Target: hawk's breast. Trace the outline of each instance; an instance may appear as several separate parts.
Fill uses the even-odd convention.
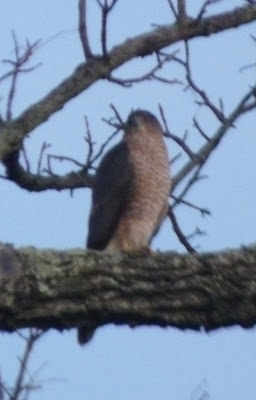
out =
[[[162,130],[150,132],[148,129],[139,129],[141,130],[129,133],[125,139],[129,152],[129,160],[131,164],[133,172],[133,181],[128,196],[126,209],[120,218],[116,231],[108,246],[109,249],[119,247],[124,250],[131,250],[146,247],[157,230],[166,214],[169,192],[170,194],[170,180],[168,156],[166,147],[163,138]]]

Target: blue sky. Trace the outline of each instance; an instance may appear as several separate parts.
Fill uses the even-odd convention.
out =
[[[237,399],[249,400],[256,397],[255,346],[255,330],[244,330],[240,328],[222,329],[212,333],[181,332],[176,329],[144,328],[135,329],[107,326],[97,332],[92,342],[84,348],[78,347],[75,330],[61,334],[51,331],[37,345],[30,368],[32,372],[47,360],[37,379],[46,380],[42,389],[31,396],[34,400],[68,398],[97,400],[103,398],[110,399],[193,399],[201,390],[208,389],[212,400]],[[36,167],[43,140],[51,144],[50,153],[71,156],[83,161],[85,156],[84,133],[84,115],[87,115],[95,139],[100,145],[113,131],[100,119],[112,117],[110,103],[114,104],[125,119],[132,108],[146,108],[159,116],[158,103],[163,105],[172,132],[181,136],[188,129],[190,146],[196,150],[202,141],[193,128],[191,117],[195,114],[210,135],[218,126],[209,113],[195,106],[193,95],[183,91],[180,86],[167,86],[150,81],[128,90],[105,82],[99,82],[69,103],[65,107],[32,133],[26,144],[32,167]],[[238,122],[209,161],[204,172],[208,177],[192,190],[187,199],[211,210],[212,216],[203,218],[194,211],[182,208],[176,213],[186,234],[192,232],[198,226],[208,234],[195,239],[194,244],[204,251],[236,247],[255,242],[255,225],[252,216],[255,212],[255,114],[252,113]],[[27,37],[31,42],[41,38],[41,44],[31,64],[43,63],[37,70],[20,78],[14,105],[14,117],[30,104],[37,101],[75,69],[84,59],[77,32],[77,0],[46,0],[42,2],[30,0],[10,0],[0,5],[1,60],[13,57],[11,30],[13,29],[22,44]],[[90,201],[88,190],[77,190],[72,198],[68,192],[57,193],[48,191],[40,194],[28,193],[11,183],[1,181],[0,240],[20,246],[34,245],[38,247],[65,249],[84,246]],[[195,79],[209,94],[216,103],[222,98],[228,113],[254,82],[255,72],[253,68],[241,73],[238,68],[255,61],[255,44],[250,38],[250,34],[255,34],[255,23],[245,27],[205,39],[196,39],[191,42],[191,60]],[[167,24],[173,20],[166,1],[152,0],[138,2],[120,0],[110,19],[109,42],[110,47],[132,36],[149,30],[152,24]],[[11,384],[16,371],[17,357],[22,348],[22,340],[15,335],[2,334],[0,341],[0,366],[3,380]],[[154,248],[183,251],[167,220],[154,243]],[[99,52],[99,14],[95,5],[96,1],[91,0],[89,11],[90,38],[94,52]],[[152,60],[147,58],[131,62],[115,73],[119,76],[132,77],[141,74],[152,65]],[[212,12],[243,5],[243,1],[225,0],[212,8]],[[163,72],[169,78],[182,77],[182,72],[171,64]],[[4,113],[6,92],[9,88],[7,83],[1,86],[0,111]],[[202,1],[188,3],[190,12],[194,14]],[[170,158],[177,154],[177,147],[168,143]],[[56,164],[56,171],[65,172],[70,166]],[[6,71],[6,64],[1,64],[0,75]],[[182,164],[177,163],[173,172],[177,171]],[[182,48],[179,43],[170,50]]]

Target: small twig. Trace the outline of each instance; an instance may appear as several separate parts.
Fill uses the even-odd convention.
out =
[[[2,381],[2,387],[3,393],[4,393],[6,394],[8,399],[12,398],[11,397],[11,393],[7,386],[8,385],[5,385]],[[4,400],[5,396],[3,396],[3,400]]]
[[[26,43],[26,47],[23,53],[20,56],[20,52],[18,42],[15,34],[12,30],[12,34],[14,43],[15,61],[9,60],[3,60],[4,64],[5,63],[11,64],[13,66],[13,70],[0,78],[3,80],[10,76],[11,76],[11,84],[7,98],[6,117],[7,122],[12,119],[12,108],[16,89],[17,83],[17,79],[20,72],[29,72],[35,69],[40,63],[35,66],[25,69],[21,67],[28,62],[32,55],[36,47],[39,43],[39,41],[34,42],[36,43],[30,44],[27,39]]]
[[[222,98],[219,98],[220,109],[223,114],[224,114],[224,104]]]
[[[36,329],[32,329],[32,327],[29,331],[29,335],[26,340],[26,344],[24,352],[21,358],[20,359],[20,367],[13,390],[11,395],[10,400],[18,400],[23,390],[23,385],[25,377],[25,375],[27,372],[27,368],[29,360],[30,357],[35,344],[38,339],[42,336],[43,332],[43,331]]]
[[[103,123],[104,122],[111,127],[118,130],[122,129],[122,126],[118,123],[120,122],[116,122],[116,121],[112,116],[110,119],[104,118],[102,118]]]
[[[186,144],[185,141],[178,137],[178,136],[171,134],[169,129],[167,123],[162,106],[159,103],[159,108],[162,120],[166,131],[164,135],[165,137],[170,138],[178,144],[189,157],[190,159],[194,159],[196,157],[195,155],[189,148]]]
[[[119,0],[112,0],[108,6],[107,0],[103,0],[104,2],[104,4],[102,4],[100,0],[96,0],[98,4],[101,9],[102,14],[101,33],[101,38],[102,50],[104,57],[107,57],[108,54],[107,49],[107,26],[108,16],[117,2]]]
[[[178,17],[178,13],[172,1],[173,0],[167,0],[173,14],[176,20]]]
[[[256,63],[250,63],[252,64],[248,64],[243,66],[239,69],[239,72],[243,72],[248,69],[250,69],[256,67]]]
[[[37,68],[43,64],[40,62],[31,67],[27,68],[19,68],[19,73],[28,73],[33,71]],[[14,70],[12,70],[8,72],[0,77],[0,84],[6,79],[13,76],[14,72]],[[9,60],[5,60],[1,62],[6,62]]]
[[[246,105],[242,108],[242,112],[245,113],[250,111],[254,109],[255,109],[256,105],[256,102],[253,102],[253,103]]]
[[[199,11],[197,16],[196,17],[196,21],[198,21],[202,19],[206,12],[208,7],[211,5],[215,4],[223,0],[206,0],[201,7]]]
[[[114,128],[118,131],[121,129],[125,129],[125,123],[122,119],[122,118],[116,108],[113,104],[110,104],[110,106],[114,112],[115,116],[116,117],[111,117],[110,119],[102,118],[102,121],[109,125],[110,127]]]
[[[196,170],[193,174],[191,178],[190,178],[180,194],[179,194],[178,198],[181,200],[183,200],[185,196],[186,196],[188,192],[194,184],[198,182],[198,181],[206,178],[206,176],[204,176],[200,175],[201,170],[203,166],[204,165],[199,165]],[[176,204],[174,204],[173,206],[174,208]]]
[[[12,112],[11,112],[14,96],[16,84],[17,78],[17,72],[12,75],[12,81],[10,89],[8,96],[7,103],[6,119],[7,121],[11,120],[12,116]]]
[[[100,147],[98,151],[95,154],[94,149],[95,144],[92,140],[92,135],[90,130],[89,123],[87,117],[85,117],[86,125],[86,133],[85,140],[88,146],[88,150],[86,162],[84,166],[83,165],[83,170],[88,170],[89,168],[93,168],[93,164],[100,158],[104,151],[107,146],[117,134],[119,131],[124,125],[120,116],[113,104],[110,105],[115,114],[115,117],[118,119],[119,123],[117,124],[109,120],[102,118],[102,120],[112,127],[116,129]]]
[[[132,87],[133,83],[135,83],[135,79],[123,79],[114,77],[111,75],[110,74],[107,78],[108,81],[115,84],[119,85],[123,87],[128,88]],[[137,80],[136,84],[138,82]]]
[[[196,238],[194,237],[201,235],[199,236],[206,235],[206,232],[201,230],[200,228],[196,227],[196,229],[190,234],[186,236],[187,240],[190,240]]]
[[[182,20],[186,19],[187,15],[186,10],[186,0],[179,0],[177,1],[178,15],[178,20],[180,21],[184,21]]]
[[[221,110],[218,109],[210,100],[205,91],[201,90],[196,84],[192,78],[192,75],[190,65],[190,56],[188,43],[186,40],[185,45],[186,60],[185,62],[186,74],[186,78],[189,85],[202,99],[204,103],[197,102],[197,104],[207,106],[214,114],[220,122],[224,124],[226,122],[226,118]]]
[[[175,61],[184,67],[186,72],[187,87],[184,90],[191,89],[201,97],[202,101],[196,101],[196,103],[200,106],[205,106],[209,108],[220,122],[224,124],[226,123],[226,118],[223,112],[223,107],[220,109],[213,104],[210,100],[205,91],[199,88],[193,79],[192,76],[191,68],[190,63],[190,55],[188,43],[189,42],[185,41],[185,51],[186,57],[185,61],[176,56],[173,57],[174,62]]]
[[[40,152],[38,161],[37,170],[37,175],[39,175],[41,171],[41,168],[44,154],[46,150],[46,149],[50,148],[51,145],[45,142],[43,142]]]
[[[201,136],[209,142],[210,140],[210,138],[208,136],[203,130],[195,117],[193,119],[194,127],[197,129]]]
[[[79,0],[79,6],[78,4],[79,14],[79,26],[78,28],[84,54],[85,58],[88,59],[93,57],[92,51],[91,50],[88,36],[87,23],[87,14],[86,10],[87,10],[86,4],[86,0]]]
[[[86,132],[86,134],[84,138],[88,147],[87,156],[86,158],[85,169],[89,169],[90,168],[92,163],[91,160],[94,150],[94,145],[95,143],[93,142],[91,133],[87,116],[85,116]]]
[[[183,82],[175,78],[173,79],[169,79],[162,77],[159,76],[155,74],[153,74],[153,78],[158,81],[163,83],[166,84],[174,85],[175,84],[179,85],[183,85]]]
[[[108,7],[106,3],[108,1],[106,0],[105,1],[106,6],[102,8],[102,25],[101,36],[102,50],[104,57],[107,57],[107,23],[108,11]]]
[[[50,160],[54,159],[60,161],[60,162],[67,161],[72,163],[81,168],[84,168],[84,164],[83,164],[80,162],[70,157],[66,156],[61,156],[52,154],[48,154],[49,161]]]
[[[40,380],[40,384],[39,382],[36,382],[37,377],[41,372],[43,368],[46,364],[46,362],[43,362],[31,375],[29,372],[29,382],[25,383],[22,388],[23,392],[23,398],[20,400],[27,400],[28,398],[29,393],[33,390],[37,390],[42,388],[42,384],[51,380],[52,381],[57,381],[57,379],[48,379]]]
[[[120,129],[117,130],[112,133],[114,134],[111,134],[107,140],[102,144],[99,150],[91,160],[91,164],[93,164],[103,153],[106,147],[112,140],[117,134],[118,133]]]
[[[166,132],[165,131],[164,136],[171,139],[181,147],[182,149],[188,156],[192,161],[194,159],[198,156],[193,152],[192,152],[188,146],[186,144],[184,140],[175,135],[170,133],[171,132]]]
[[[173,203],[173,208],[178,204],[183,204],[195,210],[200,212],[202,216],[207,215],[211,215],[210,211],[206,208],[203,208],[196,205],[182,198],[177,197],[172,194],[171,196],[175,201],[174,205]]]
[[[182,138],[182,141],[185,142],[186,142],[187,139],[189,135],[189,131],[186,129]]]
[[[144,74],[138,77],[134,78],[126,79],[122,79],[114,77],[111,75],[107,78],[109,82],[115,83],[124,87],[130,87],[134,84],[139,83],[146,81],[155,80],[165,83],[172,84],[183,84],[182,82],[175,78],[176,79],[169,79],[156,75],[156,71],[157,73],[163,66],[166,63],[174,60],[174,58],[179,51],[180,50],[175,50],[172,54],[168,54],[162,53],[160,52],[156,53],[156,64],[151,70]]]
[[[193,160],[189,160],[174,177],[172,183],[173,189],[180,183],[181,183],[186,176],[195,168],[199,166],[200,169],[207,161],[213,152],[218,146],[230,127],[233,127],[236,120],[242,115],[246,112],[252,109],[256,108],[256,102],[254,102],[249,107],[248,102],[254,95],[256,88],[252,87],[244,96],[229,115],[226,120],[226,123],[221,125],[210,139],[210,141],[206,143],[201,147],[197,153],[197,159]]]
[[[173,211],[171,206],[169,206],[168,211],[168,215],[172,223],[173,229],[180,241],[182,245],[186,248],[189,253],[194,254],[196,253],[196,250],[191,246],[186,237],[181,230],[175,215]]]
[[[30,169],[30,164],[26,150],[25,145],[24,147],[24,143],[22,143],[21,150],[21,152],[23,156],[26,168],[26,171],[29,172],[30,172],[31,168]]]
[[[181,153],[178,153],[170,160],[169,165],[173,165],[181,156]]]
[[[1,83],[6,79],[13,75],[13,71],[10,71],[6,73],[0,77],[0,83]]]
[[[121,127],[123,128],[125,127],[125,123],[120,115],[120,114],[116,108],[113,104],[110,104],[111,109],[114,111],[116,119],[117,119]]]
[[[110,106],[113,111],[115,115],[115,119],[119,122],[114,122],[112,118],[109,120],[102,118],[102,120],[110,126],[115,128],[115,130],[109,137],[102,145],[97,153],[91,159],[91,164],[92,164],[101,156],[104,151],[106,147],[119,132],[121,129],[125,129],[125,123],[122,118],[116,107],[112,104],[110,104]]]
[[[44,168],[42,172],[44,172],[53,177],[53,176],[57,175],[53,173],[51,163],[51,158],[49,154],[47,154],[47,168]]]

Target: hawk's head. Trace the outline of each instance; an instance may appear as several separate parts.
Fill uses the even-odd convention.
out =
[[[132,111],[129,115],[126,123],[126,127],[128,130],[131,129],[138,129],[144,127],[148,127],[161,129],[161,126],[157,118],[151,113],[149,111],[143,110],[137,109],[139,110]]]

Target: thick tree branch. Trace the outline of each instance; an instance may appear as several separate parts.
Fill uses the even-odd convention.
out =
[[[82,168],[77,171],[73,171],[61,176],[53,174],[53,173],[48,176],[45,176],[41,174],[34,174],[25,170],[19,163],[18,158],[18,153],[14,153],[6,159],[5,163],[8,179],[18,184],[20,187],[30,191],[38,192],[50,189],[59,190],[70,189],[70,190],[79,188],[84,187],[91,187],[93,182],[93,176],[89,174]]]
[[[51,175],[47,176],[39,174],[34,174],[29,171],[24,169],[19,162],[19,153],[15,152],[5,159],[4,163],[6,167],[6,177],[26,190],[39,192],[48,189],[60,190],[71,189],[75,189],[83,187],[91,187],[93,183],[93,176],[87,172],[90,166],[100,157],[106,146],[124,124],[123,121],[119,121],[118,127],[111,122],[110,125],[117,129],[102,146],[96,154],[90,156],[90,148],[85,166],[77,171],[73,171],[63,176],[54,174],[49,167],[47,172]],[[249,111],[256,107],[255,101],[251,102],[255,95],[255,87],[252,87],[244,96],[212,137],[207,138],[207,143],[202,146],[195,154],[191,152],[183,140],[169,133],[167,124],[163,110],[160,105],[160,112],[167,132],[166,136],[177,142],[190,157],[190,159],[173,178],[172,187],[173,191],[182,180],[197,167],[202,168],[209,159],[214,150],[216,149],[227,132],[234,124],[236,120]],[[193,178],[189,187],[191,187],[194,181]],[[114,107],[115,115],[116,111]]]
[[[125,324],[132,326],[146,325],[173,326],[181,329],[210,330],[237,324],[243,327],[252,327],[256,322],[256,247],[246,248],[238,250],[191,255],[182,255],[175,253],[156,253],[148,257],[136,255],[115,255],[77,250],[64,251],[38,250],[32,248],[14,249],[10,246],[1,244],[0,249],[0,329],[10,331],[24,327],[52,328],[61,329],[87,325],[101,326],[108,323]]]
[[[129,60],[141,56],[149,55],[167,46],[182,40],[188,40],[195,37],[203,36],[207,36],[254,21],[256,18],[256,6],[252,5],[248,5],[231,11],[199,20],[187,18],[183,21],[182,25],[176,24],[160,27],[153,31],[128,40],[122,44],[117,46],[108,52],[108,57],[96,57],[78,66],[72,75],[71,75],[55,88],[39,102],[31,106],[20,115],[16,120],[10,121],[4,125],[0,137],[0,160],[4,160],[9,153],[21,149],[21,143],[26,135],[46,120],[54,113],[61,109],[70,100],[86,89],[98,80],[107,78],[113,70],[119,67]]]

